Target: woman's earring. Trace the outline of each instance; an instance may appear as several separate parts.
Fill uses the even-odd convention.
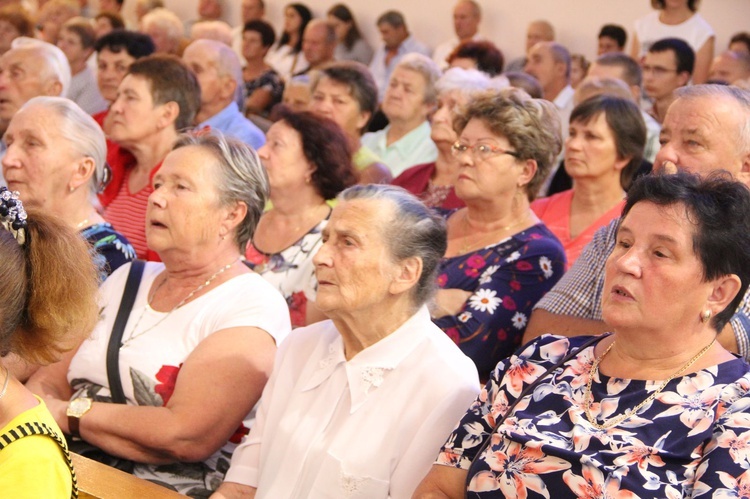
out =
[[[706,310],[702,312],[701,317],[701,322],[705,324],[706,323],[711,319],[712,314],[711,310]]]

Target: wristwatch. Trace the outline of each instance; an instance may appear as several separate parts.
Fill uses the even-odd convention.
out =
[[[80,419],[84,415],[91,409],[93,401],[91,398],[85,397],[78,397],[69,402],[66,413],[68,418],[69,433],[74,436],[80,437],[79,429]]]

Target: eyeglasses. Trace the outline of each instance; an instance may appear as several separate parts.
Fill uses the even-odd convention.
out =
[[[654,76],[658,77],[662,77],[670,73],[678,73],[677,69],[670,69],[659,66],[644,65],[642,68],[642,73],[645,74],[649,73],[653,73]]]
[[[508,155],[518,158],[518,153],[514,151],[510,151],[499,147],[495,147],[485,144],[477,144],[472,146],[456,141],[451,147],[452,155],[457,158],[464,153],[470,152],[475,159],[482,161],[488,160],[494,156],[507,154]]]

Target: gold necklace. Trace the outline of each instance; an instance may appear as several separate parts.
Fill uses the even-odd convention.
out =
[[[462,255],[468,253],[469,249],[476,245],[477,238],[469,242],[469,237],[471,234],[471,229],[468,220],[468,210],[463,211],[463,221],[464,243],[460,253]],[[507,226],[498,229],[492,232],[493,237],[496,237],[496,234],[507,231],[524,223],[527,219],[527,217],[521,217],[519,220]]]
[[[604,420],[601,424],[597,422],[595,417],[591,414],[591,406],[594,402],[594,397],[591,389],[593,380],[596,373],[601,362],[615,344],[614,340],[603,353],[593,362],[589,372],[589,377],[584,394],[584,411],[588,420],[591,425],[600,430],[604,430],[617,425],[637,413],[637,411],[647,404],[653,401],[657,396],[667,385],[672,380],[681,374],[705,354],[715,342],[716,338],[705,347],[660,385],[658,389],[642,402],[632,409],[627,410],[625,413],[608,420]]]
[[[221,268],[203,283],[191,292],[163,317],[153,325],[141,332],[136,334],[136,331],[146,311],[151,305],[158,291],[166,281],[166,278],[158,285],[144,307],[135,325],[131,331],[129,338],[121,343],[121,348],[126,346],[134,340],[154,329],[167,319],[174,311],[182,306],[191,298],[211,283],[214,279],[227,270],[240,260],[238,257],[237,259]]]

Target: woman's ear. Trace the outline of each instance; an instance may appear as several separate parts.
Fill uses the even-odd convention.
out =
[[[68,183],[68,189],[72,192],[78,189],[79,187],[84,186],[88,183],[95,172],[96,166],[94,160],[90,157],[83,157],[76,162],[70,179]]]
[[[423,263],[421,258],[414,256],[405,259],[398,264],[398,269],[394,277],[390,286],[391,293],[395,295],[406,292],[418,284],[423,268]]]
[[[160,129],[166,128],[168,126],[176,122],[180,112],[179,105],[174,101],[170,101],[166,103],[161,105],[162,110],[161,114],[158,119],[158,125]]]
[[[227,235],[238,227],[246,217],[248,210],[246,203],[238,201],[225,209],[226,213],[221,221],[220,235]]]
[[[529,184],[536,174],[538,168],[536,160],[529,159],[522,162],[522,171],[518,179],[518,187],[525,186]]]
[[[732,274],[726,276],[720,277],[714,280],[713,288],[708,299],[708,306],[714,316],[724,310],[732,301],[740,291],[741,287],[741,280],[737,275]]]

